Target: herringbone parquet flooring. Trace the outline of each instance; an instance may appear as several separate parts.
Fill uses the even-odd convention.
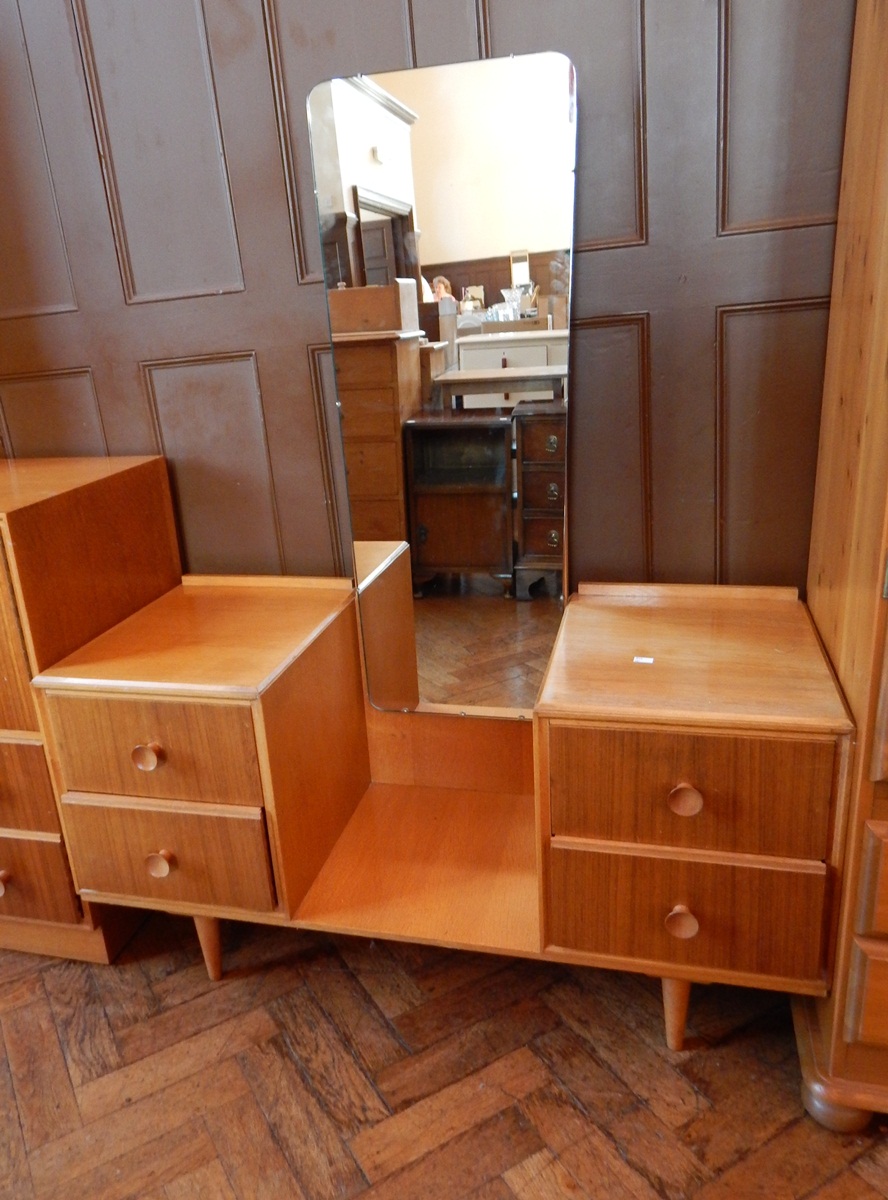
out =
[[[563,609],[559,598],[541,588],[531,601],[522,601],[504,597],[502,584],[484,575],[437,577],[423,589],[423,597],[414,601],[420,695],[423,702],[491,707],[532,708],[548,661]]]
[[[694,989],[687,1047],[680,1054],[664,1048],[657,982],[629,975],[230,923],[224,925],[224,980],[208,982],[190,921],[153,914],[113,968],[0,953],[0,1196],[94,1200],[215,1198],[417,1200],[650,1200],[654,1198],[872,1200],[888,1196],[888,1143],[878,1121],[862,1136],[831,1135],[801,1112],[798,1069],[786,999],[773,994],[720,987]]]

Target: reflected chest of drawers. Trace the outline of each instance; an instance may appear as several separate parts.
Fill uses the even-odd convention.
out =
[[[669,1035],[671,995],[678,1007],[671,1040],[679,1043],[690,981],[722,981],[810,994],[825,994],[830,967],[825,950],[831,913],[830,896],[853,728],[805,608],[790,589],[582,586],[567,610],[535,712],[542,857],[544,945],[547,953],[585,955],[590,963],[640,970],[664,978]]]

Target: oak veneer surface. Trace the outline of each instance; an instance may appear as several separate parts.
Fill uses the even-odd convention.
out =
[[[177,585],[182,575],[166,462],[160,457],[145,458],[49,460],[12,460],[0,470],[0,520],[31,671],[40,671]]]
[[[457,789],[372,784],[296,914],[298,923],[307,927],[520,954],[538,954],[540,949],[538,888],[533,797],[474,792]]]
[[[806,610],[790,589],[770,589],[768,595],[756,596],[751,588],[738,605],[738,588],[706,588],[705,604],[700,603],[701,590],[692,585],[646,590],[621,589],[618,585],[594,595],[573,597],[567,606],[535,712],[543,716],[570,716],[677,724],[750,726],[765,729],[813,730],[845,734],[853,729]]]
[[[174,694],[194,693],[232,697],[256,696],[352,601],[350,581],[253,577],[215,582],[212,577],[185,577],[182,584],[39,675],[35,682],[45,687],[89,688]]]

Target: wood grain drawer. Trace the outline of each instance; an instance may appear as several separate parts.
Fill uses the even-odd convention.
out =
[[[619,853],[595,848],[552,847],[549,852],[546,944],[618,958],[670,964],[763,976],[822,986],[822,939],[826,876],[824,864],[798,864],[777,869],[767,866],[768,860],[720,861],[701,857],[646,855],[623,847]],[[700,925],[694,936],[675,936],[667,930],[667,917],[679,906],[685,906]]]
[[[524,421],[522,432],[521,457],[523,462],[554,462],[563,463],[565,459],[565,424],[563,416]]]
[[[404,540],[406,536],[406,519],[399,499],[351,499],[352,534],[355,540]]]
[[[343,442],[350,495],[359,499],[378,497],[396,497],[401,493],[402,468],[400,444],[393,440],[377,442]]]
[[[0,916],[69,923],[80,922],[81,915],[60,835],[49,834],[41,837],[13,836],[0,836],[0,872],[4,873],[3,893],[0,897]]]
[[[552,834],[818,860],[827,857],[836,751],[834,740],[745,736],[727,736],[619,729],[591,729],[586,725],[555,722],[549,724],[549,784]]]
[[[59,822],[43,745],[37,742],[0,741],[0,828],[59,833]]]
[[[390,388],[340,390],[341,418],[341,430],[343,439],[371,437],[400,437],[400,423],[396,393]]]
[[[563,513],[554,513],[539,517],[524,515],[522,519],[522,552],[525,557],[552,558],[553,556],[560,561],[563,549]]]
[[[49,691],[46,696],[66,790],[261,806],[262,795],[251,709],[247,704],[176,700]],[[143,769],[136,765],[137,747],[158,746],[158,764],[152,768],[149,755],[142,755]]]
[[[334,358],[337,383],[339,387],[352,386],[362,387],[391,384],[397,379],[397,364],[394,350],[389,346],[349,346],[341,343],[336,346]]]
[[[863,860],[860,887],[860,902],[856,927],[858,934],[888,934],[888,822],[869,821],[864,828]]]
[[[202,904],[260,912],[273,910],[275,902],[263,810],[254,808],[144,801],[131,797],[101,797],[66,794],[62,799],[67,841],[78,889],[83,893],[149,900],[153,902]],[[164,869],[159,857],[168,862],[168,874],[151,874]]]
[[[888,942],[855,938],[851,950],[848,1005],[846,1010],[845,1031],[846,1040],[884,1047],[888,1047]]]

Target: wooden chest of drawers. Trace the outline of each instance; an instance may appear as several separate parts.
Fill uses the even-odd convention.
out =
[[[407,334],[391,331],[375,334],[339,334],[334,337],[334,356],[345,459],[348,478],[353,537],[357,540],[404,540],[408,534],[401,435],[402,422],[420,410],[422,402],[419,333]]]
[[[566,474],[566,409],[564,403],[551,401],[536,403],[521,401],[514,408],[517,484],[515,583],[517,596],[526,598],[529,585],[545,571],[562,572],[564,557]]]
[[[288,922],[367,786],[369,773],[354,598],[349,580],[185,577],[179,586],[35,677],[60,780],[62,818],[78,892],[91,900],[185,912],[207,922],[226,915]]]
[[[75,894],[30,680],[31,675],[179,582],[180,568],[165,463],[159,458],[6,461],[0,471],[0,784],[0,946],[108,962],[133,923],[116,921],[114,910],[82,906]]]
[[[804,607],[790,589],[582,586],[567,610],[535,713],[542,850],[542,903],[545,952],[656,974],[669,981],[726,981],[824,995],[830,966],[824,951],[830,918],[829,895],[852,727]]]

